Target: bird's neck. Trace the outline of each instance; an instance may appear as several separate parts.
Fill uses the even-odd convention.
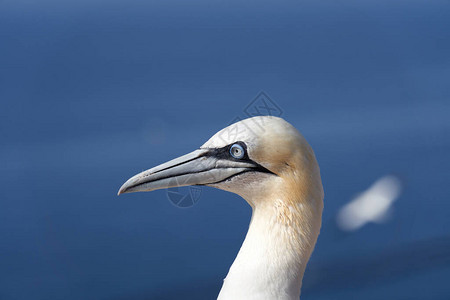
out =
[[[241,248],[225,280],[218,299],[222,300],[235,299],[282,299],[286,300],[299,299],[303,275],[308,261],[317,239],[320,229],[322,208],[321,201],[309,201],[293,202],[285,201],[275,198],[253,208],[252,218],[248,232]]]

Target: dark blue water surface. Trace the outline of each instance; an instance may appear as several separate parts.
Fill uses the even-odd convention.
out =
[[[305,275],[302,299],[450,299],[450,1],[285,1],[277,4],[264,1],[74,1],[45,1],[7,0],[0,4],[0,299],[214,299],[246,233],[251,213],[250,207],[236,195],[203,187],[199,201],[191,208],[178,209],[167,199],[166,190],[116,196],[121,183],[136,173],[197,148],[213,134],[234,120],[246,117],[245,108],[263,90],[281,110],[282,116],[300,130],[313,146],[320,164],[326,197],[322,233]],[[370,223],[351,233],[341,231],[334,220],[339,209],[385,174],[395,174],[403,181],[403,189],[386,223]]]

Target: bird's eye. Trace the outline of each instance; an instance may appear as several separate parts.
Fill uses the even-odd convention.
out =
[[[230,153],[234,158],[239,159],[243,158],[244,154],[244,149],[241,145],[237,144],[233,144],[230,149]]]

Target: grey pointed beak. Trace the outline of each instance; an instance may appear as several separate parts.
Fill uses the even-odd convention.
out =
[[[120,189],[118,195],[125,193],[148,191],[167,188],[194,185],[206,185],[221,182],[233,176],[247,171],[256,167],[253,163],[246,161],[235,161],[221,158],[216,156],[214,149],[199,149],[192,152],[135,175],[124,183]]]

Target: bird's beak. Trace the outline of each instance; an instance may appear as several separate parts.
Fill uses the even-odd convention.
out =
[[[205,185],[217,183],[229,179],[229,178],[247,171],[255,169],[255,164],[250,161],[239,161],[226,159],[217,154],[216,149],[199,149],[192,152],[135,175],[124,183],[120,189],[118,195],[125,193],[147,191],[175,187],[193,185]]]

